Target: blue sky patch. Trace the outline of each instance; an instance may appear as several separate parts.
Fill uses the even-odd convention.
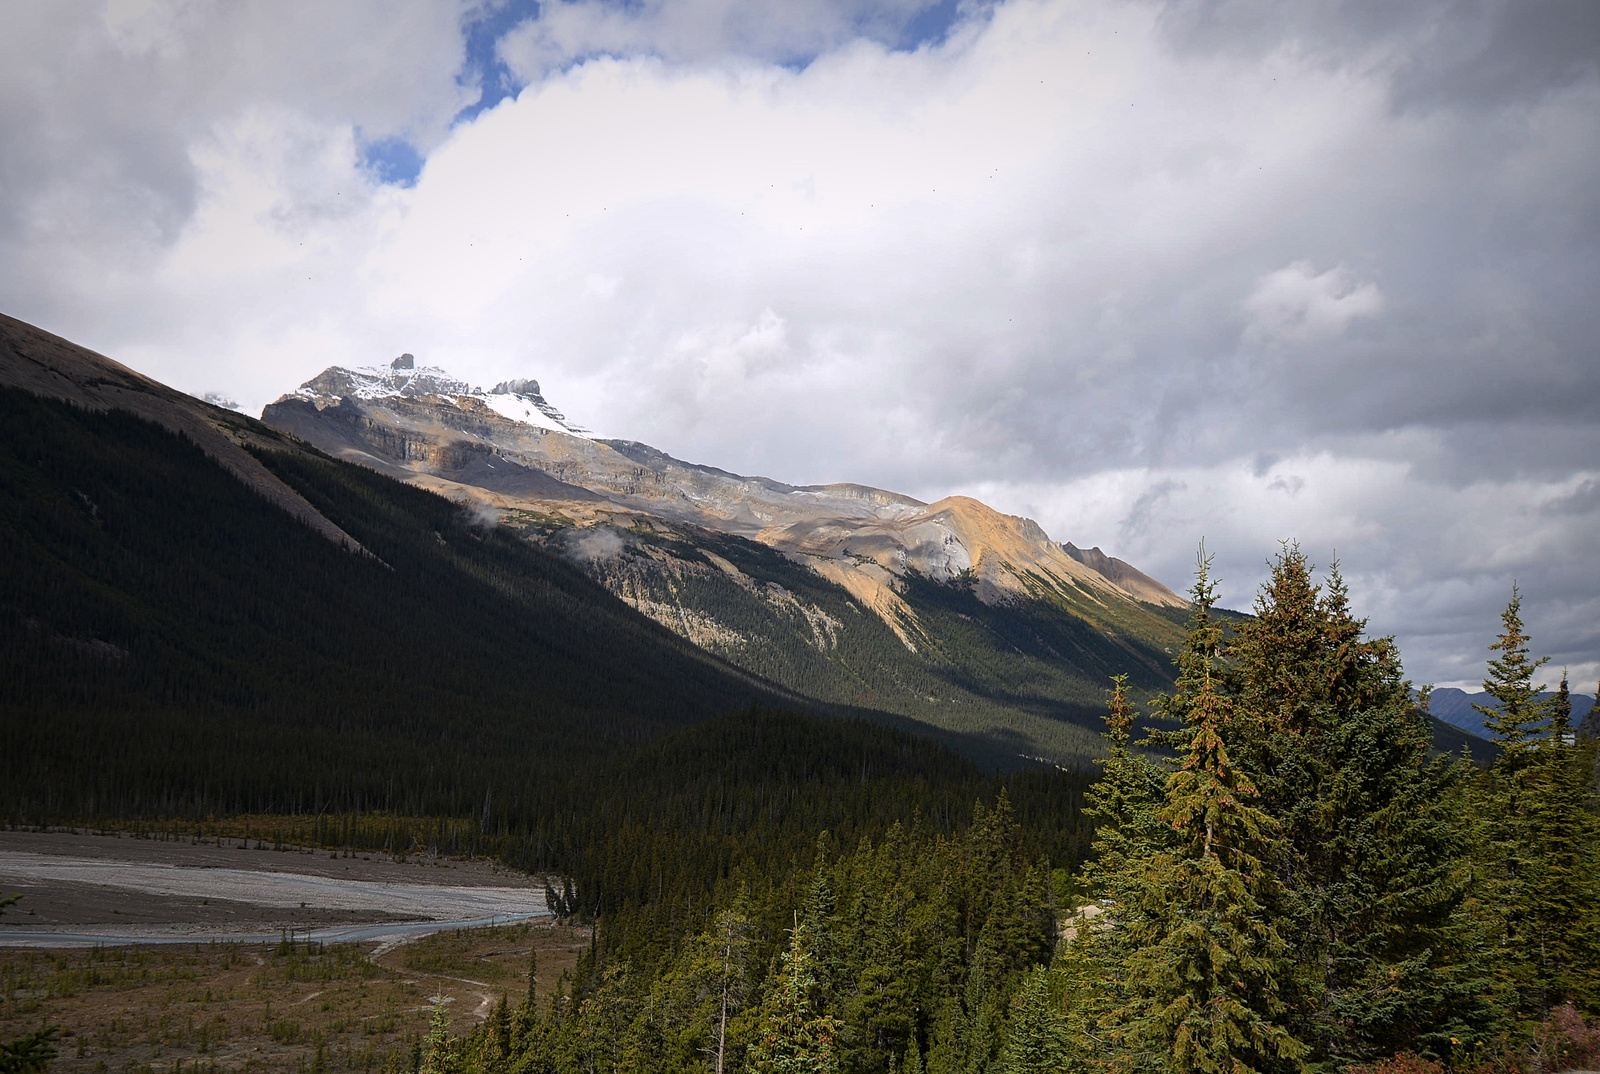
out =
[[[537,0],[510,0],[505,3],[490,6],[469,18],[462,26],[466,41],[466,58],[458,83],[464,86],[475,86],[481,91],[478,100],[462,109],[452,120],[452,125],[469,122],[482,112],[492,108],[505,98],[515,96],[523,87],[497,53],[499,39],[520,24],[538,17],[542,7]]]
[[[362,166],[375,175],[381,183],[409,188],[415,185],[425,159],[419,151],[403,138],[392,137],[363,145],[361,152]]]
[[[950,29],[959,19],[962,7],[960,0],[940,0],[934,4],[919,11],[903,28],[897,46],[897,51],[913,51],[924,45],[938,45],[943,43]]]

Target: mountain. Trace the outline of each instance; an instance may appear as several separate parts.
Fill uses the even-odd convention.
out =
[[[505,382],[488,391],[472,389],[440,368],[418,367],[408,353],[384,369],[329,369],[264,409],[263,420],[335,454],[430,487],[462,493],[477,501],[511,508],[547,504],[574,525],[648,517],[743,536],[803,558],[820,571],[851,579],[846,585],[870,589],[911,570],[942,582],[970,572],[986,602],[1032,593],[1030,575],[1087,590],[1097,600],[1139,600],[1160,607],[1187,607],[1181,597],[1118,560],[1056,544],[1032,521],[1002,515],[974,500],[956,496],[931,505],[900,494],[854,484],[796,486],[686,462],[636,441],[595,439],[545,400],[535,380]],[[1126,590],[1096,566],[1096,560],[1133,586]]]
[[[477,393],[438,371],[399,367],[369,372],[336,370],[270,408],[269,417],[300,420],[306,439],[185,395],[22,322],[0,317],[0,389],[7,415],[0,441],[0,665],[7,802],[124,808],[155,802],[219,812],[347,805],[440,812],[528,808],[500,791],[719,713],[756,704],[871,719],[933,736],[993,769],[1039,757],[1072,764],[1097,751],[1104,682],[1123,670],[1146,692],[1164,688],[1186,608],[1126,563],[1049,540],[1037,526],[960,498],[930,504],[857,485],[798,487],[684,463],[632,442],[597,440],[547,402],[531,380]],[[544,451],[525,466],[505,447],[458,433],[474,412],[497,438],[522,437]],[[589,479],[592,458],[611,466],[615,487]],[[366,464],[345,466],[308,438]]]
[[[933,503],[858,484],[793,485],[683,461],[637,441],[597,438],[546,400],[535,380],[510,381],[483,391],[405,354],[385,368],[331,368],[264,408],[262,421],[329,454],[450,497],[491,515],[504,527],[561,554],[620,598],[700,647],[765,678],[822,701],[886,710],[943,730],[982,736],[1019,755],[1079,763],[1097,751],[1105,689],[1112,674],[1126,672],[1147,695],[1171,686],[1171,657],[1183,640],[1184,599],[1120,560],[1053,541],[1037,524],[956,495]]]
[[[562,558],[436,495],[332,459],[246,417],[194,400],[22,322],[0,317],[0,814],[14,822],[95,817],[368,811],[479,818],[490,829],[513,830],[539,814],[550,788],[667,734],[752,705],[848,716],[712,657],[623,603]],[[842,750],[856,740],[918,758],[922,747],[901,735],[838,721],[823,737]]]
[[[1122,560],[1107,556],[1097,547],[1086,550],[1080,549],[1068,542],[1061,547],[1067,554],[1112,582],[1125,592],[1134,597],[1155,604],[1170,604],[1174,594],[1164,586]]]
[[[1429,709],[1431,715],[1470,734],[1486,739],[1491,736],[1484,726],[1485,716],[1472,706],[1477,705],[1494,708],[1496,704],[1491,696],[1485,692],[1468,693],[1456,688],[1436,688],[1431,695]],[[1581,726],[1595,708],[1595,698],[1574,692],[1571,696],[1572,711],[1570,720],[1574,726]],[[1553,692],[1545,691],[1538,696],[1546,699],[1554,696]]]

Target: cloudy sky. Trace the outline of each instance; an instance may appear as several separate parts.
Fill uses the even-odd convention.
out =
[[[1417,681],[1474,682],[1515,579],[1536,644],[1590,692],[1600,669],[1600,8],[1590,0],[1333,0],[1286,5],[1264,0],[660,0],[154,3],[137,0],[0,1],[0,308],[196,394],[217,390],[252,411],[331,364],[377,364],[405,350],[478,383],[531,375],[577,421],[702,462],[799,483],[854,479],[932,499],[960,491],[1038,520],[1058,539],[1099,546],[1182,589],[1201,537],[1216,554],[1226,604],[1245,608],[1280,540],[1296,538],[1320,565],[1338,557],[1374,632],[1397,634]]]

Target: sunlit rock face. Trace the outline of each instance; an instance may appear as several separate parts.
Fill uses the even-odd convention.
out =
[[[1079,588],[1101,600],[1130,599],[1174,607],[1184,603],[1174,593],[1118,560],[1056,543],[1033,521],[1001,514],[975,500],[956,496],[931,505],[896,493],[853,484],[797,486],[684,462],[641,443],[595,438],[545,400],[535,379],[510,380],[484,392],[436,367],[419,366],[408,353],[384,368],[330,368],[266,408],[264,420],[338,456],[502,508],[526,507],[579,527],[637,514],[744,536],[804,558],[828,575],[864,574],[853,586],[870,591],[912,571],[936,581],[972,581],[987,603],[1026,595],[1038,586]]]
[[[633,440],[599,439],[548,403],[534,379],[506,380],[486,392],[406,354],[383,368],[330,368],[265,408],[262,420],[333,454],[453,496],[504,510],[532,513],[559,527],[685,525],[745,537],[780,550],[843,586],[898,630],[909,646],[914,615],[895,594],[907,575],[971,587],[986,604],[1046,597],[1078,604],[1183,606],[1181,597],[1119,560],[1055,542],[1032,520],[1002,514],[976,500],[957,496],[929,504],[893,492],[854,484],[799,486],[688,463]]]

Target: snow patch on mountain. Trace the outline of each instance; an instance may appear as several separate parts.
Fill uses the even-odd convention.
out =
[[[489,407],[510,420],[593,439],[592,432],[569,419],[543,397],[538,382],[531,379],[517,379],[500,383],[481,397]]]
[[[458,401],[464,398],[474,399],[510,421],[593,440],[592,432],[569,419],[543,397],[537,380],[518,379],[503,382],[488,391],[470,385],[437,366],[416,366],[414,356],[408,353],[398,357],[386,367],[330,367],[289,394],[312,400],[351,398],[366,401],[394,398],[445,397]]]

